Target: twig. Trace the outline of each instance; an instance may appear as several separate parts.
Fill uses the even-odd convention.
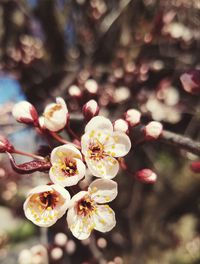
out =
[[[188,137],[177,134],[176,133],[165,130],[164,130],[160,138],[160,140],[161,142],[177,146],[178,147],[186,150],[192,153],[200,156],[200,142],[197,142],[193,140]]]

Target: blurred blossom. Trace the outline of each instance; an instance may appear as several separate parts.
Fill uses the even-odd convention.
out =
[[[150,122],[146,125],[144,129],[145,133],[145,138],[148,139],[155,139],[160,138],[158,137],[162,134],[163,128],[163,127],[161,123],[156,121],[152,121]]]
[[[143,169],[138,171],[137,171],[135,175],[136,179],[141,182],[148,184],[152,184],[156,182],[157,178],[157,176],[155,172],[154,172],[150,169]]]
[[[48,264],[48,256],[46,248],[42,245],[36,245],[29,249],[25,249],[20,252],[18,259],[18,263],[21,264]]]
[[[68,240],[67,244],[66,245],[66,250],[69,255],[73,254],[76,250],[76,245],[74,241],[72,240]]]
[[[62,258],[63,256],[63,250],[61,248],[57,247],[56,247],[52,249],[51,252],[51,256],[53,260],[58,260]]]
[[[120,103],[128,99],[130,99],[131,94],[129,89],[127,88],[129,87],[122,86],[117,88],[114,91],[113,98],[113,102],[116,103]]]
[[[106,248],[107,244],[107,240],[105,238],[101,237],[102,238],[97,239],[97,246],[102,249]]]
[[[54,240],[56,245],[57,244],[59,246],[65,246],[67,242],[68,238],[66,234],[62,233],[58,233],[56,234]]]
[[[118,256],[114,258],[114,260],[115,264],[123,264],[124,263],[122,258]]]
[[[93,94],[97,93],[98,89],[98,85],[96,81],[92,79],[88,79],[85,83],[85,85],[84,85],[86,90],[90,93]]]
[[[70,96],[74,97],[78,97],[77,98],[81,96],[82,93],[79,87],[75,85],[71,85],[69,88],[68,92]]]

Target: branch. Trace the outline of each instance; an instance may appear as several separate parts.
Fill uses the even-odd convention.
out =
[[[160,140],[161,142],[176,146],[183,149],[188,151],[192,153],[200,156],[200,142],[197,142],[187,137],[177,134],[176,133],[165,130],[164,130],[160,138]]]

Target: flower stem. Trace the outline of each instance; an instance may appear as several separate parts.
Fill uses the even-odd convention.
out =
[[[12,153],[21,155],[33,158],[35,159],[44,160],[45,158],[41,156],[31,153],[25,152],[20,150],[14,149],[12,152]]]
[[[50,132],[51,136],[61,143],[66,144],[73,144],[76,148],[80,149],[80,146],[79,146],[64,139],[59,135],[58,134],[54,132]]]

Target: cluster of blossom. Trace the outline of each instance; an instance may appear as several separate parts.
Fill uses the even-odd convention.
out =
[[[69,114],[67,106],[65,102],[62,98],[57,98],[55,103],[48,104],[40,118],[37,112],[33,105],[26,101],[19,102],[14,107],[12,113],[16,120],[21,123],[32,124],[40,133],[47,134],[52,136],[64,144],[58,146],[53,149],[48,157],[39,156],[32,154],[35,159],[34,161],[17,166],[13,160],[12,153],[25,154],[14,148],[6,138],[0,138],[0,152],[7,152],[10,157],[13,167],[21,172],[48,171],[51,182],[50,184],[37,186],[30,191],[24,205],[25,216],[35,224],[42,227],[50,227],[67,212],[66,218],[69,228],[75,237],[81,240],[89,237],[92,229],[104,232],[110,231],[116,225],[115,215],[114,211],[107,204],[116,198],[118,191],[117,183],[112,180],[117,174],[120,168],[122,157],[128,154],[131,148],[131,142],[129,136],[126,134],[130,128],[137,126],[140,122],[141,115],[140,112],[134,109],[129,109],[125,114],[123,119],[119,119],[112,123],[109,119],[99,115],[99,107],[95,100],[91,100],[83,106],[83,114],[87,123],[85,127],[84,133],[79,141],[67,142],[56,133],[65,128],[71,129],[69,126]],[[143,131],[147,140],[157,139],[162,132],[162,125],[158,122],[152,121],[143,128]],[[156,181],[157,175],[150,170],[146,169],[139,171],[135,178],[145,183],[152,183]],[[87,189],[82,190],[78,185],[79,181],[83,180],[86,174],[86,167],[92,175],[99,178],[91,182]],[[70,192],[74,194],[71,198]]]

